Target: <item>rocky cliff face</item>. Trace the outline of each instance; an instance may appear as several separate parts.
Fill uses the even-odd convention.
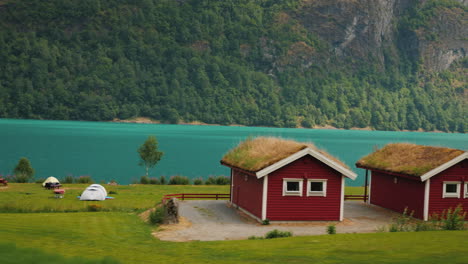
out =
[[[395,56],[398,52],[398,48],[410,58],[416,61],[422,61],[427,69],[438,71],[446,69],[455,61],[466,56],[468,29],[466,17],[466,8],[456,7],[443,7],[435,9],[426,26],[409,30],[402,32],[400,25],[402,18],[410,16],[409,12],[415,8],[423,8],[428,4],[427,0],[412,1],[411,0],[311,0],[303,2],[302,7],[297,10],[293,16],[310,32],[317,35],[329,45],[329,54],[356,63],[369,62],[376,62],[384,68],[386,56]],[[459,2],[466,7],[468,0],[459,0]]]

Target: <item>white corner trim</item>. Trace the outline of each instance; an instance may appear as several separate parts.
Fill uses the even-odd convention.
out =
[[[461,181],[444,181],[443,183],[443,187],[442,198],[460,198]],[[447,193],[446,190],[446,185],[448,184],[456,184],[456,193]]]
[[[436,168],[433,169],[426,173],[421,176],[421,181],[424,181],[451,167],[456,164],[465,159],[468,159],[468,152],[466,152],[445,163]]]
[[[232,168],[231,169],[231,189],[230,202],[233,203],[234,189],[234,172]]]
[[[261,178],[270,173],[277,170],[290,163],[294,161],[307,155],[310,155],[324,163],[342,174],[350,179],[355,180],[357,176],[357,174],[325,156],[317,151],[310,148],[306,148],[302,150],[267,167],[261,170],[256,173],[257,178]]]
[[[303,194],[303,179],[301,178],[283,178],[283,190],[282,195],[285,196],[302,196]],[[299,184],[299,191],[293,191],[295,192],[289,191],[288,193],[287,188],[287,182],[298,182]]]
[[[264,178],[263,183],[262,204],[262,215],[261,220],[265,220],[267,215],[267,203],[268,185],[268,176],[267,174]]]
[[[327,191],[327,179],[307,179],[307,185],[306,196],[315,196],[326,197]],[[313,182],[318,182],[322,183],[322,191],[310,191],[311,183]]]
[[[424,221],[428,221],[429,215],[429,207],[430,189],[430,179],[428,179],[425,183],[424,203],[423,215],[423,219]]]
[[[368,196],[367,200],[367,204],[371,204],[371,193],[372,177],[372,172],[373,171],[369,170],[368,186],[367,194]]]
[[[344,213],[344,201],[345,185],[345,176],[342,176],[341,191],[341,197],[340,214],[340,221],[343,221]]]

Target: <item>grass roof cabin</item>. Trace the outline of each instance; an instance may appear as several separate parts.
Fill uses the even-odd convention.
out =
[[[357,167],[371,171],[370,197],[369,202],[402,213],[407,207],[410,212],[414,210],[414,216],[426,220],[432,215],[449,208],[454,208],[461,203],[466,211],[468,207],[468,153],[462,150],[443,147],[426,146],[407,143],[392,143],[362,158],[356,163]]]
[[[345,164],[326,152],[317,148],[312,144],[271,137],[260,137],[248,139],[226,153],[220,163],[231,168],[231,203],[259,221],[269,220],[274,221],[304,221],[327,220],[343,220],[344,177],[355,179],[356,175]]]

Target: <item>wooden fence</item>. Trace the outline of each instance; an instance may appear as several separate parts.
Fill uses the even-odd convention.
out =
[[[368,197],[367,195],[345,195],[344,198],[344,200],[358,200],[367,201]]]
[[[201,193],[203,194],[197,193],[179,193],[177,194],[167,194],[163,196],[162,201],[163,202],[172,198],[176,198],[181,200],[190,199],[212,199],[216,200],[223,199],[228,199],[230,198],[230,194],[223,194],[217,193],[213,194]],[[367,201],[368,197],[367,195],[345,195],[344,198],[346,200],[358,200]]]
[[[175,198],[183,200],[188,199],[213,199],[217,200],[222,199],[228,199],[230,198],[230,194],[221,194],[217,193],[213,194],[187,193],[180,193],[178,194],[168,194],[163,196],[162,200],[163,204],[166,200],[172,199],[170,198]]]

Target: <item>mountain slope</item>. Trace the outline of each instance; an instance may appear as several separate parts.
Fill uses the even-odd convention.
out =
[[[466,3],[453,1],[422,1],[396,0],[392,1],[348,0],[219,1],[129,0],[52,0],[48,1],[10,0],[0,2],[0,117],[87,120],[107,120],[145,116],[171,123],[197,121],[212,123],[290,127],[303,126],[370,127],[382,130],[416,129],[467,132],[468,127],[466,117],[467,112]]]

